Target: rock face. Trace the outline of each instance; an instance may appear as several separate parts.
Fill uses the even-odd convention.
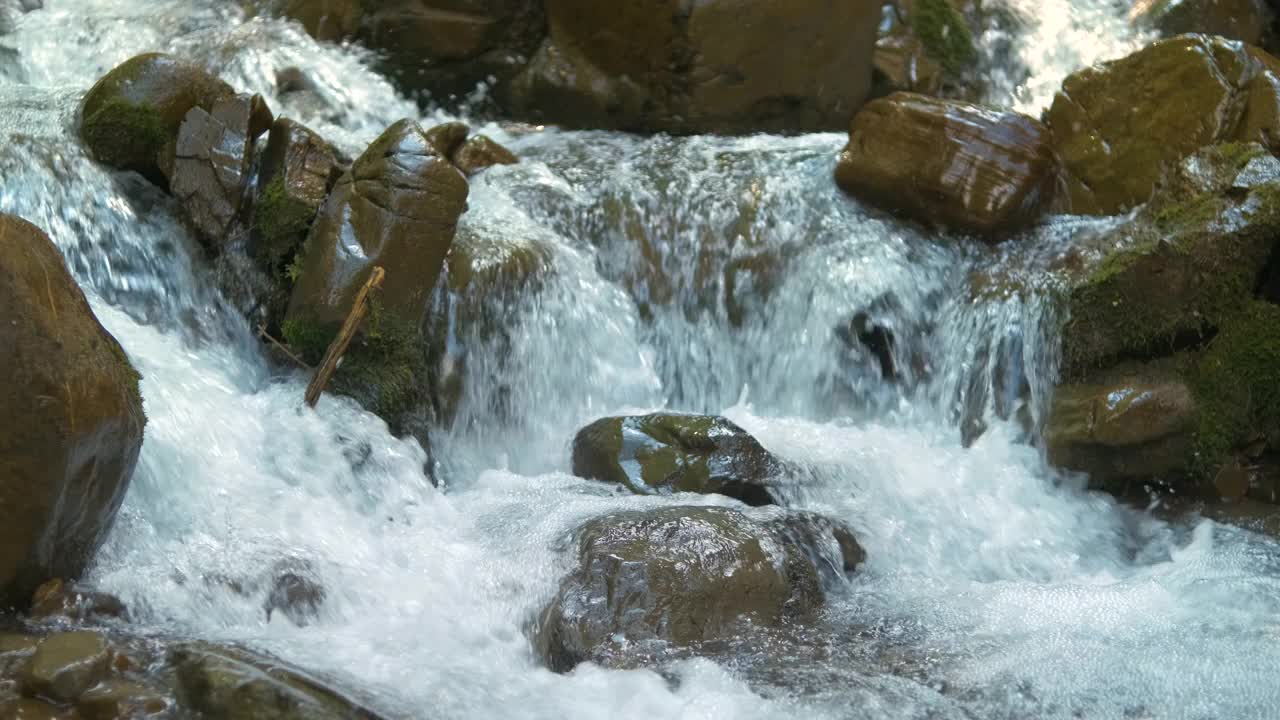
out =
[[[1000,112],[961,102],[936,99],[909,93],[899,93],[868,103],[852,120],[849,143],[840,155],[835,178],[842,189],[860,199],[923,220],[987,235],[1013,230],[1034,221],[1052,200],[1055,181],[1055,163],[1046,128],[1034,119],[1012,112]]]
[[[740,427],[723,417],[662,413],[643,416],[603,418],[580,430],[573,442],[573,471],[578,476],[620,484],[640,494],[684,492],[724,494],[754,507],[775,503],[774,490],[770,488],[781,469],[781,463]]]
[[[886,4],[873,58],[877,94],[881,95],[896,91],[908,91],[937,96],[946,86],[955,84],[975,64],[978,57],[969,20],[961,8],[974,3],[964,3],[959,0],[894,0]]]
[[[145,422],[138,376],[116,340],[101,326],[50,240],[41,230],[15,217],[0,214],[0,346],[0,375],[7,379],[0,393],[0,540],[0,603],[25,606],[36,587],[52,577],[78,577],[112,523],[135,467],[141,447]]]
[[[160,185],[166,185],[179,128],[191,109],[197,106],[209,111],[217,101],[234,95],[230,87],[203,70],[166,55],[153,53],[138,56],[118,66],[97,82],[84,97],[80,133],[96,160],[117,168],[136,171]]]
[[[1045,117],[1053,133],[1053,146],[1062,161],[1068,208],[1072,213],[1102,215],[1125,211],[1147,201],[1163,170],[1204,146],[1231,140],[1259,142],[1273,150],[1280,146],[1280,80],[1278,61],[1259,49],[1207,36],[1185,36],[1157,42],[1127,57],[1082,70],[1068,77]]]
[[[1094,486],[1120,492],[1127,482],[1159,480],[1186,493],[1259,496],[1266,472],[1264,459],[1280,450],[1280,306],[1265,299],[1266,270],[1280,253],[1280,161],[1258,144],[1226,144],[1205,149],[1175,166],[1143,210],[1096,241],[1106,251],[1074,277],[1065,293],[1069,320],[1063,330],[1063,386],[1058,387],[1044,435],[1051,460],[1060,466],[1091,473]]]
[[[408,91],[429,91],[437,102],[473,91],[479,83],[495,79],[500,85],[523,66],[545,34],[545,17],[541,0],[326,0],[280,0],[275,11],[301,21],[310,34],[321,40],[357,39],[367,46],[383,53],[382,69]]]
[[[271,113],[261,96],[234,95],[215,101],[209,110],[196,106],[188,111],[179,129],[169,186],[200,236],[209,245],[216,248],[225,242],[240,213],[251,173],[255,140],[271,125]]]
[[[690,647],[752,631],[749,627],[772,627],[809,614],[823,603],[822,578],[815,559],[841,574],[861,561],[860,547],[844,544],[855,554],[846,560],[835,537],[824,528],[807,537],[821,542],[805,547],[800,542],[805,534],[791,535],[778,529],[780,524],[807,522],[806,516],[770,523],[753,520],[740,512],[724,508],[676,507],[644,512],[618,513],[592,521],[578,531],[579,568],[563,581],[559,593],[540,617],[536,643],[551,669],[564,672],[587,659],[607,665],[626,664],[626,647],[656,643]]]
[[[301,257],[295,261],[297,275],[283,328],[286,340],[308,360],[317,363],[350,310],[355,297],[376,265],[388,272],[370,314],[334,378],[333,389],[351,395],[392,424],[420,400],[426,383],[421,332],[433,291],[454,236],[458,219],[465,209],[468,190],[466,179],[446,158],[440,157],[418,124],[405,120],[392,125],[363,153],[337,183],[311,229]]]
[[[748,1],[712,0],[691,4],[678,1],[598,3],[593,0],[547,0],[549,37],[528,66],[511,84],[512,107],[530,116],[570,126],[681,133],[776,131],[791,132],[840,128],[864,101],[870,88],[872,52],[882,4],[874,0],[752,0]],[[804,63],[783,62],[786,57],[805,57]]]

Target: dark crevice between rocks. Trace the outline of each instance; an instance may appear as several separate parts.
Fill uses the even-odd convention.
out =
[[[1218,328],[1206,323],[1195,329],[1188,329],[1169,337],[1153,340],[1139,347],[1130,348],[1122,352],[1102,357],[1087,366],[1076,364],[1068,368],[1064,374],[1069,381],[1082,381],[1088,378],[1092,372],[1100,368],[1107,368],[1130,363],[1143,363],[1184,353],[1199,351],[1208,346],[1218,334]]]
[[[1256,290],[1256,296],[1260,299],[1273,304],[1280,304],[1280,242],[1277,243],[1259,277],[1258,284]]]
[[[869,313],[864,311],[856,313],[847,326],[836,327],[836,335],[850,348],[861,346],[873,356],[879,365],[882,378],[888,382],[895,382],[899,376],[894,357],[895,338],[891,330],[875,322]]]

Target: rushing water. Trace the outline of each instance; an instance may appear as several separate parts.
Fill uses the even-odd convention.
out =
[[[422,474],[426,453],[347,400],[326,396],[314,412],[300,406],[305,377],[271,366],[243,320],[223,301],[171,201],[135,177],[105,171],[87,159],[73,132],[78,98],[102,72],[142,50],[166,50],[204,64],[356,153],[389,122],[418,111],[373,73],[360,49],[320,46],[288,23],[245,19],[215,0],[49,0],[0,40],[0,211],[18,214],[49,230],[98,312],[141,371],[149,423],[139,470],[92,580],[125,599],[142,625],[157,632],[243,642],[333,676],[394,717],[445,718],[1051,718],[1261,718],[1274,716],[1280,660],[1280,548],[1266,539],[1206,522],[1193,529],[1172,527],[1080,489],[1082,480],[1053,472],[1029,442],[1055,373],[1056,318],[1039,300],[976,291],[973,272],[1018,267],[1059,251],[1096,223],[1063,217],[998,251],[900,224],[840,196],[829,177],[841,136],[668,139],[485,127],[524,159],[475,177],[464,228],[549,247],[551,272],[537,287],[492,308],[507,328],[501,350],[471,338],[460,419],[435,438],[441,488]],[[810,468],[794,503],[848,521],[869,551],[869,563],[845,590],[833,594],[821,622],[795,637],[743,638],[739,652],[712,659],[674,659],[661,673],[582,667],[563,677],[541,668],[524,632],[569,566],[569,533],[582,521],[613,509],[728,500],[627,497],[568,474],[568,441],[584,422],[607,413],[662,407],[727,413],[776,453]],[[1010,56],[991,68],[996,98],[1034,111],[1078,65],[1123,52],[1134,43],[1114,2],[1007,0]],[[318,622],[303,628],[263,615],[260,598],[236,595],[219,578],[252,579],[283,558],[306,559],[330,591]],[[844,332],[856,314],[895,337],[886,359]],[[313,94],[276,96],[275,72],[302,66],[318,86]],[[769,270],[725,279],[733,266]]]

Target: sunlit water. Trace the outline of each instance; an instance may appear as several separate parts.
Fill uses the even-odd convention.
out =
[[[840,136],[644,139],[605,133],[513,133],[486,127],[524,160],[475,177],[464,230],[544,243],[552,251],[548,277],[493,311],[508,330],[501,351],[469,339],[465,398],[457,422],[434,437],[441,488],[423,475],[426,452],[347,400],[326,396],[314,411],[300,407],[305,377],[271,366],[248,327],[212,288],[206,262],[165,197],[135,177],[106,172],[87,159],[73,133],[78,97],[101,73],[141,50],[168,50],[206,65],[355,153],[393,119],[418,112],[369,69],[360,49],[319,46],[287,23],[244,19],[222,2],[190,0],[50,0],[0,40],[1,211],[19,214],[49,230],[98,312],[141,370],[149,424],[141,461],[118,523],[92,574],[95,583],[122,596],[148,631],[244,642],[332,676],[395,718],[999,718],[1102,717],[1265,718],[1280,704],[1279,552],[1270,540],[1211,524],[1176,529],[1081,490],[1082,480],[1052,472],[1030,443],[1055,374],[1057,317],[1040,300],[971,291],[972,271],[1017,266],[1058,251],[1096,223],[1062,218],[999,251],[898,223],[842,197],[829,179]],[[730,502],[710,497],[635,498],[568,475],[568,443],[580,425],[605,413],[660,407],[725,413],[807,472],[787,491],[794,504],[842,519],[856,529],[870,560],[848,587],[832,594],[821,622],[790,637],[744,638],[742,655],[677,661],[659,672],[581,668],[563,677],[542,669],[526,638],[527,627],[569,567],[571,531],[608,510]],[[1024,16],[1004,100],[1034,110],[1068,71],[1136,43],[1108,2],[1017,2],[1010,8]],[[302,629],[262,612],[262,596],[231,593],[225,580],[254,580],[283,558],[307,559],[330,592],[318,622]],[[879,357],[841,331],[857,313],[894,335],[891,381]],[[275,72],[303,66],[318,86],[313,96],[275,96]],[[724,280],[733,263],[774,268],[769,280]]]

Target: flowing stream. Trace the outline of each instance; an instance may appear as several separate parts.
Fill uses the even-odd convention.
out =
[[[1280,706],[1280,547],[1267,538],[1212,523],[1175,527],[1082,489],[1084,480],[1051,470],[1029,439],[1052,386],[1059,322],[1046,302],[973,292],[972,274],[1054,253],[1100,222],[1064,217],[996,250],[895,222],[842,196],[830,178],[842,135],[667,138],[484,126],[523,159],[475,177],[463,230],[542,244],[550,259],[546,280],[522,295],[489,299],[504,328],[501,348],[467,337],[466,390],[457,423],[433,437],[439,488],[422,472],[428,453],[346,399],[326,396],[314,412],[300,406],[306,376],[273,366],[245,321],[220,297],[201,253],[168,198],[136,177],[110,172],[88,159],[74,132],[79,97],[101,74],[140,51],[161,50],[192,59],[356,154],[391,121],[420,113],[373,71],[361,49],[318,44],[287,22],[245,18],[229,3],[212,0],[48,0],[0,39],[0,210],[25,217],[51,233],[99,315],[141,372],[149,424],[141,460],[119,520],[93,570],[92,582],[122,597],[149,631],[244,643],[330,676],[394,718],[1267,718]],[[603,414],[663,408],[727,414],[778,454],[811,469],[792,503],[848,522],[869,552],[864,570],[830,598],[819,624],[795,637],[747,639],[737,651],[709,659],[674,659],[659,670],[549,672],[531,650],[526,629],[572,564],[571,532],[582,521],[616,509],[731,502],[710,497],[631,497],[570,475],[568,445],[577,428]],[[1102,0],[1005,0],[1015,23],[991,67],[993,101],[1037,112],[1068,72],[1135,47],[1120,7]],[[261,574],[283,557],[309,561],[330,592],[317,622],[301,629],[213,579]],[[840,332],[856,314],[894,336],[886,358]],[[291,65],[306,69],[318,88],[306,97],[276,95],[274,73]],[[727,283],[727,268],[768,268]]]

